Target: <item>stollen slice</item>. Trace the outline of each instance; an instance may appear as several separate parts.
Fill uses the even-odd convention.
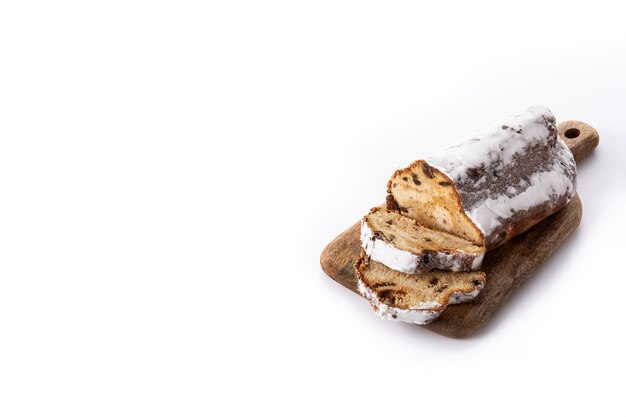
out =
[[[398,320],[421,325],[429,323],[436,319],[445,309],[448,305],[462,303],[476,298],[484,286],[486,279],[485,273],[479,271],[473,272],[455,272],[434,270],[421,274],[407,274],[393,270],[376,261],[369,259],[363,251],[354,265],[357,278],[358,290],[371,304],[375,312],[383,319]]]
[[[377,207],[372,209],[361,221],[361,245],[366,254],[373,260],[379,262],[396,271],[413,274],[426,272],[432,269],[443,269],[457,272],[478,270],[484,257],[485,251],[482,246],[443,231],[438,231],[425,226],[412,219],[402,215],[398,211],[384,209]]]

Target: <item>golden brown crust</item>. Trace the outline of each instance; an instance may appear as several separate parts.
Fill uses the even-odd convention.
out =
[[[397,202],[393,196],[392,194],[388,194],[386,198],[386,206],[388,210],[398,211],[399,213],[400,209],[400,208]]]

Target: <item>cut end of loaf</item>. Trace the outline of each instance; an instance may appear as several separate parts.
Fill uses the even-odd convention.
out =
[[[387,209],[398,210],[403,214],[431,228],[444,231],[480,246],[484,246],[484,237],[482,232],[467,215],[463,207],[458,193],[452,180],[437,168],[430,165],[423,160],[417,160],[406,168],[396,171],[388,183]]]
[[[369,214],[364,217],[361,224],[361,243],[366,255],[392,269],[402,272],[415,274],[435,269],[444,269],[452,271],[471,271],[480,268],[484,254],[484,248],[469,241],[442,231],[437,231],[423,225],[395,211],[382,209],[377,207],[372,209]]]
[[[486,275],[482,272],[464,272],[456,273],[447,271],[435,270],[422,274],[407,274],[392,270],[377,262],[369,259],[363,252],[354,266],[357,277],[359,291],[371,304],[375,312],[381,317],[386,319],[403,321],[422,325],[432,322],[443,312],[448,305],[469,301],[477,296],[485,285]]]

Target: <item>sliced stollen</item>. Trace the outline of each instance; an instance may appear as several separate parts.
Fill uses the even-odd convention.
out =
[[[365,254],[373,260],[381,263],[394,270],[411,274],[421,273],[434,269],[443,269],[457,272],[477,270],[481,265],[485,251],[483,247],[472,242],[442,231],[436,231],[400,214],[399,212],[375,207],[361,220],[361,244]]]
[[[369,258],[362,252],[360,258],[356,261],[354,266],[357,278],[358,290],[371,304],[375,312],[381,317],[386,319],[403,321],[416,324],[427,324],[436,319],[445,309],[448,305],[461,303],[474,299],[480,292],[485,285],[486,275],[482,272],[453,272],[438,270],[433,270],[423,274],[408,274],[395,271]]]
[[[416,161],[406,168],[396,171],[388,183],[387,208],[400,211],[405,215],[436,229],[445,231],[492,249],[521,233],[567,204],[576,193],[576,165],[572,154],[565,143],[558,138],[555,118],[549,110],[542,106],[534,106],[519,114],[511,117],[499,124],[422,160]]]

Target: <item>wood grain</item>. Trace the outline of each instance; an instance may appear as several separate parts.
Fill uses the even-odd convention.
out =
[[[470,303],[449,306],[436,321],[424,327],[443,335],[457,338],[469,336],[482,327],[505,302],[521,287],[576,229],[582,218],[582,202],[577,194],[566,207],[539,223],[523,234],[514,238],[504,245],[488,253],[481,268],[487,275],[487,283],[479,296]],[[325,273],[340,284],[357,293],[355,272],[352,265],[360,253],[359,230],[359,221],[328,244],[321,254],[320,263]],[[598,133],[590,126],[580,121],[566,121],[558,125],[559,135],[569,146],[577,161],[589,155],[599,143]]]
[[[596,130],[586,123],[578,121],[565,121],[556,126],[560,137],[568,146],[572,152],[577,162],[578,161],[589,155],[597,146],[599,143],[599,136]]]

